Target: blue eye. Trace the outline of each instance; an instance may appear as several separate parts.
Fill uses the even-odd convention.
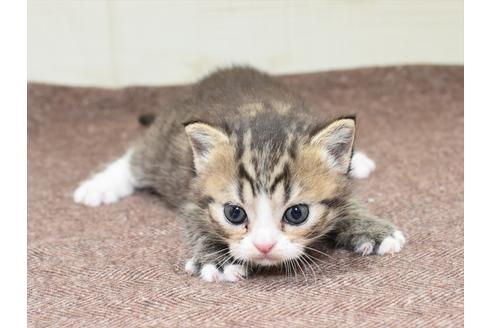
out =
[[[224,210],[224,214],[229,222],[233,224],[238,225],[242,224],[246,221],[247,217],[246,212],[240,206],[227,204],[229,205],[225,205]]]
[[[307,218],[309,214],[309,208],[307,205],[303,204],[297,204],[287,209],[284,214],[283,219],[286,223],[293,225],[299,225],[303,223]]]

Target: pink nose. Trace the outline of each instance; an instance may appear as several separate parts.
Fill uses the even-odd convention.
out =
[[[265,254],[266,254],[275,246],[276,242],[273,242],[257,243],[255,241],[254,245],[259,251]]]

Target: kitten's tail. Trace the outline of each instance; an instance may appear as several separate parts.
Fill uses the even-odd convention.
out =
[[[149,114],[143,114],[138,117],[138,120],[141,125],[146,127],[149,126],[155,121],[156,115],[152,113],[147,113]]]

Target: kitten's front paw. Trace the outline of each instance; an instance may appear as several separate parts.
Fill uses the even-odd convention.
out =
[[[202,279],[208,282],[218,282],[224,280],[224,276],[222,272],[217,268],[215,264],[205,264],[200,267],[200,264],[196,262],[193,258],[188,259],[184,267],[185,271],[192,275],[198,275]]]
[[[223,275],[220,271],[216,266],[215,264],[205,264],[201,269],[200,274],[200,278],[208,282],[216,282],[223,281],[224,279]]]
[[[374,240],[366,236],[360,237],[360,240],[354,250],[355,252],[360,254],[363,256],[373,254],[384,255],[389,253],[391,254],[400,252],[402,248],[406,241],[401,231],[395,229],[394,232],[380,241]]]
[[[229,264],[224,267],[223,277],[225,281],[232,282],[236,282],[240,280],[243,280],[247,275],[247,269],[244,265],[238,264]]]
[[[229,282],[236,282],[243,279],[247,276],[247,269],[244,265],[236,264],[229,264],[224,266],[223,273],[218,269],[215,264],[207,264],[203,265],[200,270],[197,264],[194,259],[189,259],[185,265],[185,271],[193,275],[199,275],[200,278],[208,282],[220,282],[224,281]]]

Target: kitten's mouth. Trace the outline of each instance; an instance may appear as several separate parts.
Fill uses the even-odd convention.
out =
[[[278,258],[267,254],[268,255],[258,256],[254,258],[253,259],[254,262],[261,265],[268,266],[276,265],[281,262]]]

